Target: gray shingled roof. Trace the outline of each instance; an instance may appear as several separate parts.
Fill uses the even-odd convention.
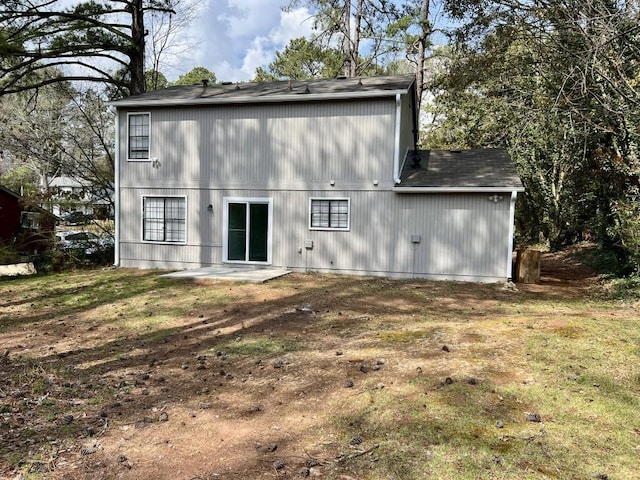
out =
[[[445,150],[410,150],[407,154],[401,174],[401,182],[397,187],[408,188],[431,188],[475,190],[502,189],[506,191],[524,191],[521,180],[510,157],[505,150],[497,149],[474,149],[457,151]],[[420,162],[415,163],[414,158]]]
[[[338,99],[389,96],[399,93],[407,93],[415,80],[414,75],[394,75],[392,76],[344,78],[297,81],[260,82],[199,85],[171,87],[121,99],[110,103],[117,107],[141,107],[152,106],[239,103],[252,103]]]

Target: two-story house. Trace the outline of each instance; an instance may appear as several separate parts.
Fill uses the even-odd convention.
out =
[[[168,88],[112,102],[117,110],[116,233],[116,264],[127,267],[179,269],[221,264],[269,265],[293,270],[407,277],[491,281],[510,279],[515,199],[523,186],[507,153],[497,150],[453,151],[420,151],[416,149],[418,131],[414,75],[265,83],[209,84]]]
[[[63,176],[51,177],[48,180],[48,190],[50,194],[51,211],[60,218],[72,212],[79,212],[93,217],[99,219],[113,218],[113,191],[100,185],[97,185],[85,179],[80,179],[64,175]]]

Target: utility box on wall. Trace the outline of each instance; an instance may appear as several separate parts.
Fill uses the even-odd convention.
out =
[[[412,234],[414,235],[411,235],[411,243],[416,244],[417,244],[421,243],[421,235],[416,234]]]

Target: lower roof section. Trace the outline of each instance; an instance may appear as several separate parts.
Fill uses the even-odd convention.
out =
[[[399,193],[473,193],[477,192],[488,193],[511,192],[523,192],[524,188],[513,162],[506,151],[501,149],[472,149],[470,150],[409,150],[405,158],[400,178],[401,182],[395,185],[393,190]]]

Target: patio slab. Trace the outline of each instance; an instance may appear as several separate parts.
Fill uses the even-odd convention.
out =
[[[184,270],[161,275],[161,278],[188,279],[206,279],[236,281],[256,283],[263,283],[267,281],[291,273],[287,269],[278,268],[243,266],[217,265],[201,268]]]

